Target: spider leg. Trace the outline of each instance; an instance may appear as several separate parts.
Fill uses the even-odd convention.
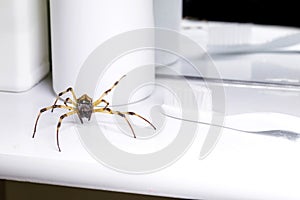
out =
[[[62,108],[72,110],[74,110],[74,108],[69,106],[59,105],[54,105],[47,107],[43,108],[40,110],[35,123],[34,130],[32,138],[34,138],[36,132],[37,124],[41,114],[46,111],[51,109],[58,108]]]
[[[127,75],[123,75],[118,81],[116,81],[112,87],[104,92],[93,104],[93,106],[95,106],[99,105],[102,101],[101,101],[103,97],[107,95],[108,93],[112,91],[112,89],[114,89],[120,81],[122,79]]]
[[[135,113],[136,112],[123,112],[121,113],[126,114],[136,116],[142,119],[152,126],[153,129],[156,130],[156,127],[149,121],[145,118],[140,115]]]
[[[53,106],[56,105],[57,101],[58,101],[59,97],[68,92],[71,92],[74,99],[77,100],[76,96],[72,87],[69,87],[69,88],[62,92],[61,92],[58,94],[56,99],[53,105]],[[51,112],[53,112],[54,108],[52,108]]]
[[[129,121],[125,115],[125,114],[122,113],[118,111],[112,111],[111,109],[107,108],[101,108],[99,109],[94,109],[93,112],[99,112],[111,114],[116,114],[124,118],[127,123],[129,126],[131,130],[134,137],[135,139],[136,137],[135,133]]]
[[[64,105],[68,106],[67,102],[68,103],[70,103],[75,107],[76,107],[76,103],[71,99],[69,97],[64,100]]]
[[[101,100],[100,104],[102,102],[106,104],[104,108],[105,109],[109,106],[109,102],[105,101],[107,100],[101,99]]]
[[[78,112],[75,110],[72,111],[65,114],[61,115],[59,121],[57,125],[57,135],[56,133],[57,146],[60,153],[61,151],[59,144],[59,139],[58,134],[59,136],[59,131],[62,121],[64,118],[74,114]]]

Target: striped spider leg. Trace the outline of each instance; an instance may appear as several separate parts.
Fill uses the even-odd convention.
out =
[[[60,116],[59,121],[57,125],[56,136],[58,150],[61,151],[59,143],[59,139],[58,134],[59,136],[59,131],[62,121],[64,118],[72,115],[78,112],[77,111],[74,107],[73,107],[62,105],[51,105],[53,106],[46,107],[41,109],[39,112],[38,116],[37,116],[35,124],[33,133],[32,138],[34,138],[36,131],[38,121],[42,113],[51,109],[57,108],[61,108],[71,110],[71,112],[66,113]]]
[[[149,121],[145,118],[140,115],[133,112],[126,112],[114,111],[109,108],[100,108],[98,109],[94,109],[93,112],[97,112],[111,114],[120,115],[118,116],[123,117],[129,126],[131,130],[134,137],[135,139],[136,137],[136,136],[131,124],[130,123],[127,117],[125,116],[128,115],[136,116],[142,119],[152,126],[153,129],[156,130],[156,127]]]
[[[68,92],[71,92],[72,95],[74,100],[77,101],[77,99],[74,91],[72,87],[70,87],[64,91],[59,93],[56,98],[55,102],[53,103],[53,107],[54,105],[55,106],[60,97]],[[76,107],[76,102],[75,102],[69,98],[67,98],[64,100],[64,104],[67,106],[68,106],[67,103],[71,103],[72,105]],[[54,109],[54,107],[51,110],[52,113]]]

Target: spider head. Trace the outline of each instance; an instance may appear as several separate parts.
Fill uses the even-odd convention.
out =
[[[87,95],[86,94],[82,95],[77,101],[77,105],[78,113],[80,119],[85,118],[86,118],[90,119],[93,112],[93,107],[92,98],[91,98]]]

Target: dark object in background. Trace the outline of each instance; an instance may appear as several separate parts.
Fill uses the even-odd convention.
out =
[[[216,21],[234,22],[253,23],[259,24],[280,25],[289,26],[300,27],[300,18],[298,14],[300,11],[297,1],[288,0],[280,1],[252,0],[229,0],[225,1],[207,0],[183,0],[183,17],[187,17],[196,18],[201,20]]]
[[[0,200],[5,199],[5,184],[4,180],[1,180],[0,178],[0,199],[2,199]]]

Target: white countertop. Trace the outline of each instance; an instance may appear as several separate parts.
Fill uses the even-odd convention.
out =
[[[159,171],[147,174],[128,174],[115,171],[95,161],[84,149],[74,128],[75,121],[71,118],[66,120],[62,125],[60,139],[62,153],[58,153],[55,141],[55,130],[60,111],[44,114],[40,120],[36,137],[31,139],[35,118],[40,108],[50,105],[56,97],[51,88],[51,81],[49,76],[29,91],[22,93],[0,93],[0,120],[1,124],[0,141],[0,178],[5,179],[98,189],[175,197],[207,199],[300,199],[299,181],[300,177],[300,142],[273,137],[245,133],[224,129],[221,137],[212,153],[202,160],[198,159],[201,148],[208,126],[200,125],[196,138],[189,150],[175,163]],[[234,104],[240,100],[235,98],[233,92],[243,88],[228,87],[228,99],[233,98],[229,107],[233,109],[233,114],[226,118],[226,125],[244,129],[253,130],[253,128],[270,129],[282,128],[300,132],[299,123],[300,117],[285,114],[265,112],[237,114],[234,110],[234,105],[245,106],[245,104]],[[268,99],[262,95],[259,100]],[[254,95],[262,94],[261,90]],[[172,123],[179,123],[175,119]],[[248,103],[255,100],[251,98]],[[123,137],[120,133],[115,135]],[[274,90],[269,93],[274,95]],[[282,98],[280,103],[284,104]]]

